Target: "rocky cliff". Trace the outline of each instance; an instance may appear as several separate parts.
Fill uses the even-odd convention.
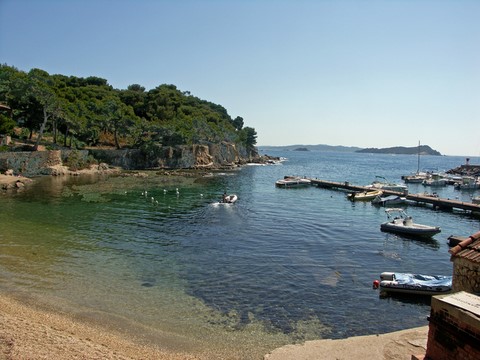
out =
[[[219,144],[183,146],[170,147],[152,146],[147,149],[136,149],[106,150],[101,149],[79,150],[63,150],[28,152],[6,152],[0,153],[0,172],[4,172],[10,169],[16,174],[21,174],[26,176],[47,175],[61,175],[60,168],[65,165],[70,168],[91,163],[103,163],[128,170],[153,169],[177,169],[222,168],[236,166],[251,162],[261,162],[261,157],[256,153],[249,157],[245,148],[227,142]]]

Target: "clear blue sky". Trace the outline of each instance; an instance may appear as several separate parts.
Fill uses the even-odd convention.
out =
[[[254,127],[258,134],[258,145],[320,144],[368,147],[415,146],[420,142],[448,155],[480,156],[480,0],[359,0],[355,1],[311,0],[282,1],[252,0],[144,0],[0,0],[0,62],[25,71],[38,67],[52,74],[103,77],[115,88],[123,89],[134,83],[150,89],[164,83],[171,84],[198,97],[224,106],[232,117],[243,116],[246,126]]]

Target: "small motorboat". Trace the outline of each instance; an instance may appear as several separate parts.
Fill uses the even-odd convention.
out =
[[[448,180],[441,175],[439,174],[430,174],[430,177],[423,180],[422,185],[426,186],[437,187],[443,187],[447,185],[448,184]]]
[[[370,201],[383,194],[383,190],[368,190],[366,191],[357,192],[349,193],[347,196],[349,200],[356,201]]]
[[[311,185],[311,180],[305,178],[294,176],[285,176],[284,178],[276,181],[275,183],[276,187],[288,188],[297,187],[302,187]]]
[[[390,195],[388,196],[378,196],[373,199],[372,202],[373,205],[384,206],[388,206],[402,204],[406,203],[406,198],[395,195]]]
[[[440,227],[434,226],[425,225],[414,223],[412,217],[406,214],[404,210],[400,208],[389,208],[384,211],[386,212],[388,221],[381,224],[381,230],[383,231],[407,235],[413,236],[426,237],[430,237],[436,234],[441,232]]]
[[[394,191],[404,193],[409,190],[407,186],[403,184],[389,183],[384,177],[380,176],[376,176],[376,178],[384,179],[382,180],[384,181],[376,180],[370,185],[367,186],[370,187],[374,189],[377,189],[389,191]]]
[[[236,202],[238,200],[238,196],[234,194],[230,194],[232,195],[228,195],[223,198],[222,203],[228,204],[232,204]]]
[[[425,295],[429,296],[449,293],[452,289],[452,276],[436,275],[424,275],[407,273],[387,272],[383,272],[380,276],[381,280],[379,284],[380,291],[386,293],[398,293],[418,295]]]

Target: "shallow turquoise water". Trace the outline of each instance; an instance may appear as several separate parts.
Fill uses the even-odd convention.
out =
[[[180,337],[175,346],[195,352],[209,349],[221,353],[237,354],[238,358],[257,357],[282,344],[324,337],[335,338],[392,331],[427,324],[428,302],[394,298],[381,298],[371,285],[382,271],[395,271],[450,275],[452,270],[447,243],[448,235],[469,235],[479,230],[479,219],[460,212],[444,213],[427,208],[409,206],[408,211],[417,222],[442,226],[442,232],[431,241],[418,241],[380,232],[379,226],[385,219],[384,210],[367,203],[351,203],[343,192],[310,187],[302,189],[277,189],[273,182],[285,175],[302,175],[335,181],[347,181],[361,185],[371,183],[377,175],[400,183],[400,176],[416,171],[416,156],[373,155],[350,153],[311,152],[270,153],[289,158],[281,165],[251,166],[186,183],[166,183],[152,172],[148,178],[119,177],[96,180],[88,178],[45,178],[23,193],[2,195],[0,214],[0,286],[5,291],[29,294],[54,301],[59,306],[80,316],[110,319],[117,326],[132,321],[145,328],[145,333],[158,331]],[[424,168],[446,170],[462,164],[465,158],[424,156],[421,161]],[[239,201],[233,206],[213,206],[225,190],[239,195]],[[475,193],[458,191],[448,188],[434,189],[443,197],[468,199]],[[414,184],[408,188],[413,193],[433,190]]]

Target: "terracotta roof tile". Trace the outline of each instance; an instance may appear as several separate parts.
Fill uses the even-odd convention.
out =
[[[448,251],[452,254],[451,259],[456,258],[463,258],[476,263],[480,263],[480,232],[477,232],[454,247]]]

